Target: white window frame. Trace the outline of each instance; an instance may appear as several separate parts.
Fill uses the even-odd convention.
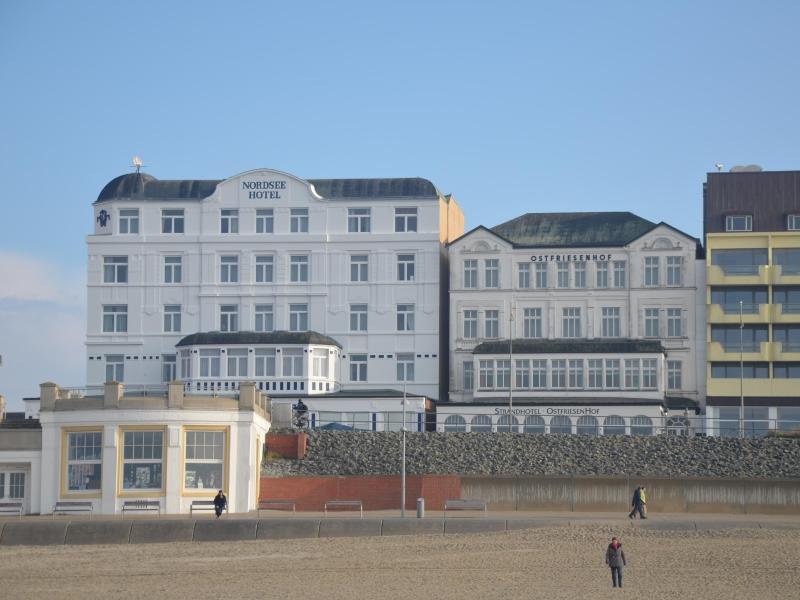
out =
[[[725,232],[748,232],[752,231],[753,223],[752,225],[753,217],[751,214],[742,214],[738,215],[726,215],[725,220]]]
[[[239,234],[239,213],[238,209],[221,209],[220,214],[220,234]]]
[[[139,209],[119,209],[118,234],[127,234],[134,235],[139,234],[140,228],[140,224]]]
[[[474,364],[472,360],[463,361],[462,366],[462,388],[464,391],[471,392],[474,390],[474,385],[475,381],[474,376]]]
[[[295,208],[290,210],[290,233],[309,233],[309,210],[306,208]]]
[[[354,254],[350,256],[350,281],[357,283],[369,282],[369,254]]]
[[[622,289],[627,287],[627,261],[613,261],[613,288]]]
[[[239,283],[239,255],[220,255],[219,271],[220,275],[219,282],[227,284]]]
[[[396,306],[397,315],[396,320],[397,330],[398,332],[407,331],[415,331],[415,304],[401,303]]]
[[[464,267],[463,274],[463,285],[465,289],[476,289],[478,286],[478,259],[465,259],[463,262]]]
[[[229,378],[244,378],[248,377],[248,348],[228,348],[226,352],[226,376]]]
[[[82,430],[80,431],[64,431],[64,439],[66,460],[64,466],[64,491],[68,494],[100,494],[102,488],[103,430]],[[98,475],[95,487],[85,487],[86,479],[93,480],[87,467],[91,467],[91,475]],[[72,484],[73,480],[81,482],[76,484]]]
[[[678,360],[667,360],[667,390],[682,390],[682,361]]]
[[[580,338],[582,333],[581,326],[581,307],[562,307],[562,338]]]
[[[184,490],[202,490],[203,495],[208,495],[208,490],[225,489],[227,477],[227,429],[205,429],[185,428],[184,433],[184,449],[183,486]],[[204,482],[201,476],[197,476],[197,469],[203,468],[207,465],[213,469],[212,475],[218,474],[219,479],[211,480],[206,470],[203,474],[208,478]],[[188,477],[188,473],[195,473],[193,478]],[[190,471],[190,466],[195,469]],[[189,456],[190,452],[193,456]]]
[[[364,303],[350,304],[350,332],[366,332],[368,328],[368,305]]]
[[[304,377],[304,359],[303,361],[304,352],[303,348],[282,348],[281,352],[282,358],[282,377],[289,377],[300,378]]]
[[[397,254],[397,276],[399,281],[413,282],[415,279],[415,273],[416,255],[409,253]]]
[[[308,331],[309,317],[309,307],[307,303],[291,303],[289,306],[289,331]]]
[[[601,315],[602,326],[601,337],[608,338],[616,338],[621,337],[621,309],[618,307],[601,307]]]
[[[530,289],[532,284],[531,271],[532,271],[530,262],[519,262],[518,265],[518,289]]]
[[[168,305],[164,305],[163,310],[163,331],[166,333],[181,333],[181,305],[170,304]]]
[[[596,273],[596,288],[605,289],[609,287],[609,261],[599,261],[595,263]]]
[[[128,283],[128,256],[103,256],[103,283],[114,284]]]
[[[239,309],[238,305],[224,304],[220,306],[220,332],[235,332],[239,331]]]
[[[496,289],[500,287],[500,270],[499,259],[484,259],[484,288]]]
[[[310,259],[309,255],[306,254],[302,255],[290,255],[290,281],[294,283],[306,283],[309,281]]]
[[[787,231],[796,231],[800,230],[800,214],[787,214]]]
[[[263,378],[276,376],[277,360],[276,348],[256,348],[254,353],[255,355],[255,376]]]
[[[182,275],[183,257],[179,255],[166,255],[164,258],[164,283],[171,284],[175,284],[182,283]]]
[[[140,429],[123,429],[120,433],[120,444],[122,455],[122,463],[119,484],[123,493],[140,492],[154,493],[164,489],[164,429]],[[158,478],[159,486],[150,485],[140,486],[135,484],[143,481],[141,469],[147,469],[157,465]],[[126,473],[128,467],[132,468],[134,480],[130,479]],[[149,469],[144,472],[149,476]]]
[[[536,263],[535,268],[535,281],[537,289],[548,289],[548,263]]]
[[[255,260],[255,279],[256,283],[274,283],[274,255],[256,255]]]
[[[368,373],[368,354],[351,354],[349,358],[350,366],[350,382],[366,382]]]
[[[667,337],[670,338],[684,337],[683,332],[683,310],[680,308],[666,308],[667,328]]]
[[[270,332],[274,331],[274,305],[272,304],[259,303],[254,306],[254,330],[258,332]]]
[[[683,256],[666,256],[667,286],[675,287],[682,286],[682,274]]]
[[[418,228],[418,207],[395,207],[395,232],[417,232]]]
[[[102,306],[102,333],[126,333],[128,330],[128,305],[109,304]]]
[[[542,309],[539,307],[529,307],[523,309],[523,337],[527,339],[542,338]]]
[[[646,287],[658,287],[660,284],[660,257],[656,256],[649,256],[644,258],[644,278],[643,285]]]
[[[587,287],[587,263],[584,261],[573,263],[574,287],[582,289]]]
[[[124,355],[120,354],[115,355],[105,355],[105,381],[111,381],[124,382]]]
[[[411,382],[415,381],[415,362],[413,353],[399,353],[396,355],[397,375],[397,380],[400,382]]]
[[[178,379],[177,360],[177,355],[173,354],[164,354],[162,357],[162,383],[168,383],[177,379]]]
[[[269,234],[274,233],[274,209],[256,209],[256,234]]]
[[[220,377],[221,371],[221,353],[219,348],[213,349],[200,349],[199,354],[199,372],[198,374],[200,378],[216,378]]]
[[[660,309],[651,307],[644,308],[643,316],[644,320],[644,337],[649,338],[656,338],[660,337]]]
[[[361,208],[348,208],[348,233],[369,233],[371,230],[371,209],[369,208],[359,207]]]
[[[184,209],[162,209],[161,214],[161,230],[162,234],[185,234],[185,213]]]
[[[497,309],[484,310],[484,338],[489,339],[500,338],[500,311]]]
[[[463,339],[477,339],[478,335],[478,309],[467,309],[463,311],[463,326],[462,331],[463,335]]]

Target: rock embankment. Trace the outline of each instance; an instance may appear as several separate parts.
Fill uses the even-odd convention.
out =
[[[800,440],[775,438],[739,439],[708,437],[686,438],[667,436],[639,437],[618,436],[596,437],[573,435],[528,435],[504,433],[408,433],[407,438],[407,473],[412,474],[434,474],[524,476],[547,475],[588,476],[594,475],[615,476],[755,478],[762,479],[800,478]],[[343,432],[316,432],[309,433],[309,451],[304,461],[267,461],[263,474],[273,476],[302,475],[378,475],[399,473],[401,466],[401,433]]]

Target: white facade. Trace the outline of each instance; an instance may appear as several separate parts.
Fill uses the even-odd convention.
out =
[[[570,353],[559,354],[557,345],[545,354],[522,354],[522,348],[514,349],[513,398],[663,398],[668,395],[702,403],[705,393],[704,345],[700,342],[704,328],[704,273],[702,262],[696,259],[697,241],[665,224],[652,224],[628,213],[626,225],[643,231],[624,243],[580,246],[573,237],[568,245],[559,245],[550,240],[538,244],[534,234],[519,242],[479,226],[450,245],[450,401],[459,403],[509,396],[508,373],[509,337],[522,342],[581,342],[657,342],[664,351],[646,354],[624,352]],[[481,383],[481,360],[505,360],[501,382]],[[544,360],[542,380],[517,380],[520,361]],[[496,357],[472,354],[480,344],[497,341]],[[552,368],[562,369],[562,359],[569,371],[572,358],[580,376],[567,373],[564,380]],[[600,380],[592,378],[590,359],[602,359]],[[606,213],[590,213],[579,217],[597,220],[597,228],[603,228]],[[606,365],[620,370],[617,377],[606,378]],[[630,359],[631,375],[626,381],[626,363]],[[638,375],[632,374],[638,360]]]
[[[218,182],[161,182],[143,174],[130,174],[111,182],[94,206],[95,232],[88,237],[87,382],[90,387],[111,379],[133,384],[152,385],[183,377],[175,346],[186,334],[214,331],[316,331],[332,337],[342,345],[340,369],[342,385],[350,389],[397,388],[405,377],[410,393],[438,398],[442,344],[439,334],[442,285],[447,262],[442,244],[463,232],[463,218],[454,199],[439,195],[428,181],[424,195],[411,186],[406,194],[371,192],[350,195],[340,190],[324,199],[310,182],[276,171],[261,168]],[[366,369],[350,370],[353,360],[366,362]]]

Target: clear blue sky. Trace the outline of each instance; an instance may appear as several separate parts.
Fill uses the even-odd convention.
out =
[[[346,2],[40,2],[0,1],[0,238],[0,332],[0,391],[12,399],[37,392],[37,383],[45,379],[83,383],[83,343],[73,333],[81,327],[86,234],[92,226],[90,206],[105,182],[128,170],[132,154],[142,155],[148,172],[159,178],[224,178],[251,168],[272,167],[310,178],[342,177],[423,176],[460,201],[469,226],[492,225],[530,211],[630,210],[652,220],[663,220],[696,236],[701,232],[701,183],[714,164],[758,163],[771,170],[800,168],[800,51],[797,40],[800,4],[793,2]],[[61,342],[55,351],[32,336],[50,335],[46,320],[53,320]],[[30,347],[17,348],[22,336]]]

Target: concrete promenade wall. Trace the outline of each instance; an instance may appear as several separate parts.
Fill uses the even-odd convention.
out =
[[[724,513],[743,514],[800,514],[800,479],[788,480],[762,480],[699,478],[611,477],[461,477],[461,497],[486,500],[490,509],[501,510],[629,511],[633,488],[642,485],[646,486],[648,510],[655,512]]]

